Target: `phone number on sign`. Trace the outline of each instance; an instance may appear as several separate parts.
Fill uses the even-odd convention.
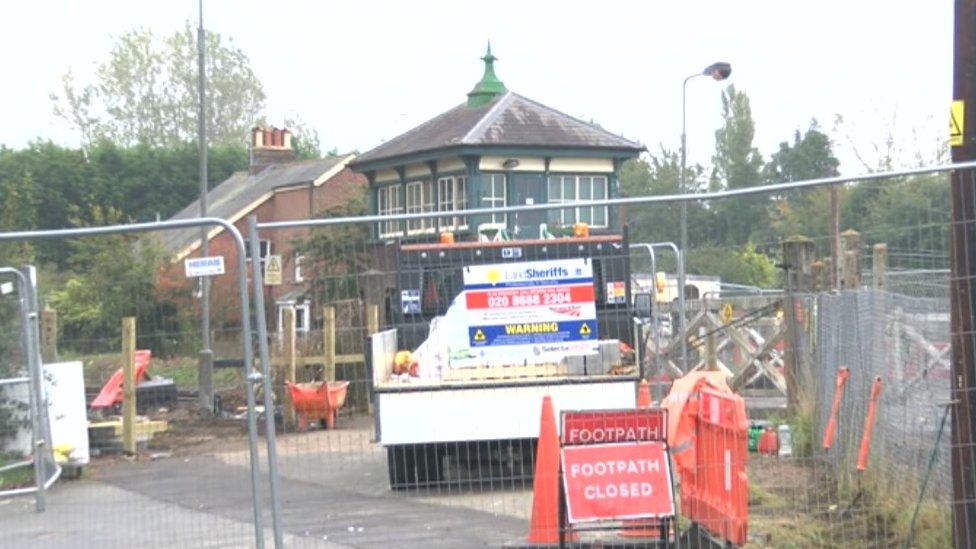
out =
[[[534,294],[498,295],[489,295],[487,299],[488,308],[496,308],[519,307],[546,305],[553,305],[570,303],[573,299],[568,291],[561,291],[552,293]]]

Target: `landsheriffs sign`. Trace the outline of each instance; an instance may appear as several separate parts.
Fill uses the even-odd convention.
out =
[[[540,358],[547,354],[590,351],[598,339],[592,265],[587,259],[568,259],[471,266],[465,267],[463,274],[465,292],[464,299],[469,321],[468,328],[469,344],[474,352],[490,363],[492,351],[507,347],[499,353],[509,356],[521,353],[527,356]],[[527,346],[523,349],[511,348],[514,346]]]

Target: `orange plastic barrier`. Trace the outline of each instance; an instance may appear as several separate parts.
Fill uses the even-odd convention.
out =
[[[107,408],[123,401],[123,370],[120,368],[114,373],[104,385],[99,393],[89,406],[92,408]],[[135,355],[135,370],[134,375],[137,385],[144,379],[149,379],[147,371],[151,356],[151,350],[136,350]]]
[[[324,422],[324,426],[330,429],[334,428],[336,411],[344,406],[349,381],[307,384],[303,383],[295,384],[285,381],[286,387],[289,392],[293,408],[298,415],[299,429],[306,430],[310,419]]]
[[[683,514],[706,530],[736,545],[745,545],[747,534],[748,510],[748,493],[746,467],[748,425],[744,401],[739,395],[703,387],[697,393],[696,435],[694,445],[696,466],[681,477],[681,505]]]
[[[881,378],[878,376],[874,378],[871,389],[869,402],[856,465],[857,471],[863,471],[866,469],[870,443],[877,403],[881,392]]]
[[[822,444],[825,451],[831,448],[836,429],[836,420],[838,415],[843,393],[843,389],[849,377],[849,369],[846,367],[840,367],[836,373],[835,382],[835,391],[832,403],[830,416],[825,431]]]

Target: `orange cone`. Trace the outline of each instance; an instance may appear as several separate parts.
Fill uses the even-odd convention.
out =
[[[543,398],[540,425],[540,432],[537,444],[532,511],[528,542],[536,544],[559,544],[559,523],[558,519],[559,507],[559,439],[551,399],[548,395]],[[575,535],[566,535],[564,539],[575,540]]]
[[[652,538],[660,537],[660,527],[658,521],[653,520],[643,520],[623,521],[623,524],[629,528],[619,530],[618,534],[623,537]],[[637,409],[647,409],[651,407],[651,402],[649,386],[646,380],[642,380],[639,385],[637,401]]]
[[[645,379],[640,382],[637,401],[637,409],[646,409],[651,407],[651,400],[648,382]]]

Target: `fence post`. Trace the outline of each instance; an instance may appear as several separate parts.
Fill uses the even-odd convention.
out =
[[[848,289],[857,289],[860,285],[860,233],[852,229],[848,229],[841,234],[843,254],[842,255],[842,272],[843,288]]]
[[[815,292],[823,291],[827,288],[823,285],[824,271],[824,265],[823,261],[818,260],[811,263],[811,290]]]
[[[367,304],[367,337],[379,332],[379,307],[375,304]],[[366,373],[369,396],[367,399],[367,410],[369,414],[373,414],[372,381],[370,374],[371,370],[368,363],[364,369]],[[364,358],[368,355],[367,350],[364,348],[363,352]],[[369,345],[368,337],[364,345]]]
[[[801,400],[800,395],[799,372],[802,362],[801,344],[796,323],[796,301],[794,297],[794,291],[807,292],[811,286],[811,266],[815,245],[811,240],[801,235],[782,241],[782,251],[786,295],[782,305],[786,327],[786,338],[784,352],[784,375],[786,384],[788,407],[791,412],[797,411]]]
[[[886,289],[887,245],[883,243],[874,244],[872,258],[873,280],[873,286],[875,289],[882,290]]]
[[[323,311],[323,341],[324,373],[325,381],[335,381],[336,377],[336,311],[334,306],[326,306]]]
[[[136,330],[136,319],[132,317],[124,317],[122,321],[122,358],[123,380],[123,416],[122,420],[123,450],[129,454],[135,454],[136,450],[135,427],[136,412],[135,365]]]
[[[718,371],[718,366],[716,346],[716,333],[713,331],[706,336],[706,358],[707,370],[712,371]]]
[[[284,359],[282,366],[283,374],[280,378],[289,383],[295,383],[296,377],[296,334],[295,311],[294,307],[288,306],[282,310],[283,319],[284,337],[283,345]],[[284,419],[287,426],[294,426],[296,416],[294,406],[291,400],[291,393],[285,387],[283,382],[280,390],[283,397],[285,415]]]
[[[41,352],[43,362],[53,363],[58,361],[57,342],[58,335],[57,326],[57,313],[55,309],[46,308],[40,311],[40,328],[41,332],[40,336],[41,340],[40,342]]]

